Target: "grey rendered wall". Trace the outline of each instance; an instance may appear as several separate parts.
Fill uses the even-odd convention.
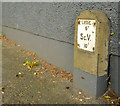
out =
[[[110,77],[111,85],[111,89],[113,89],[118,95],[119,97],[120,95],[120,1],[118,5],[119,5],[118,8],[119,6],[118,11],[118,15],[119,13],[118,18],[119,18],[118,25],[118,55],[111,55],[111,57],[110,62],[111,62],[110,66],[110,70],[111,78]]]
[[[110,74],[111,74],[111,80],[110,78],[112,85],[111,83],[111,87],[120,97],[120,76],[119,78],[120,74],[120,63],[119,65],[120,61],[120,56],[114,55],[112,56],[111,57],[111,61],[112,59],[111,63],[112,62]]]
[[[118,3],[116,2],[93,2],[95,3],[89,2],[73,2],[55,3],[35,2],[30,2],[28,3],[23,2],[19,3],[3,3],[3,25],[7,25],[7,26],[15,28],[20,29],[38,34],[45,37],[51,38],[62,41],[67,42],[73,44],[74,40],[74,32],[75,20],[81,11],[89,9],[88,10],[94,9],[92,10],[97,10],[101,11],[106,14],[109,20],[110,20],[111,32],[115,32],[115,36],[111,36],[110,41],[111,39],[109,50],[114,54],[118,54],[118,10]]]

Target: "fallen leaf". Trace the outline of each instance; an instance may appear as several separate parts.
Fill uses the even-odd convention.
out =
[[[10,88],[12,88],[12,84],[11,83]]]
[[[46,68],[42,67],[42,71],[43,70]]]
[[[116,34],[112,32],[111,35],[112,35]]]
[[[2,32],[1,34],[0,32],[0,36],[3,36]]]
[[[34,56],[36,54],[34,53],[29,54]]]
[[[16,77],[21,78],[22,78],[22,74],[20,73],[21,74],[16,74]]]
[[[31,70],[31,67],[30,66],[26,67],[30,70]]]
[[[56,77],[54,74],[53,77]]]
[[[118,102],[120,102],[120,97],[118,97]]]
[[[110,96],[105,96],[106,99],[110,99]]]
[[[35,56],[35,53],[29,52],[25,53],[28,55]]]
[[[42,74],[45,72],[40,72]]]
[[[2,47],[7,47],[7,45],[2,45]]]
[[[47,70],[50,71],[55,72],[57,70]]]
[[[26,66],[26,63],[24,63],[23,66]]]
[[[23,96],[23,93],[20,93],[19,96]]]
[[[32,62],[32,66],[38,66],[38,62]]]
[[[73,98],[73,99],[80,100],[80,99],[76,97],[77,98]]]
[[[34,74],[35,75],[37,75],[36,71]]]
[[[40,60],[35,60],[35,62],[40,62]]]
[[[32,101],[31,104],[34,104],[36,102]]]
[[[106,79],[105,81],[108,81],[111,76],[111,73]]]
[[[40,91],[36,92],[39,93],[40,93]]]
[[[29,67],[30,66],[33,64],[29,61],[26,61],[26,63]]]
[[[19,76],[19,78],[22,78],[22,76]]]
[[[25,54],[29,54],[28,55],[32,52],[28,52]]]

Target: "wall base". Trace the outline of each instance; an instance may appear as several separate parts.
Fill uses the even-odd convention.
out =
[[[73,56],[74,46],[71,44],[66,43],[57,41],[55,40],[50,39],[39,36],[37,36],[33,34],[19,30],[7,27],[4,27],[3,25],[3,31],[6,35],[7,38],[21,45],[22,46],[23,46],[28,49],[32,52],[38,53],[37,54],[37,55],[48,61],[50,63],[56,66],[64,69],[70,72],[71,73],[73,73]]]
[[[104,81],[107,79],[107,75],[106,75],[99,77],[92,75],[88,73],[82,71],[76,68],[74,68],[73,76],[74,82],[75,85],[82,89],[87,91],[89,93],[97,98],[99,97],[107,91],[107,81]]]
[[[111,84],[110,86],[113,91],[117,93],[118,96],[120,96],[120,76],[119,78],[120,74],[120,63],[119,65],[120,60],[120,56],[116,55],[112,55],[111,60],[111,67],[110,71],[111,77],[110,76]]]

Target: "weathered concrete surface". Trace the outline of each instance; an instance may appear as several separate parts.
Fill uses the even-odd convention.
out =
[[[86,11],[81,12],[79,16],[77,17],[76,22],[75,29],[75,33],[74,50],[74,67],[86,72],[90,74],[92,74],[98,76],[102,76],[108,73],[106,72],[108,67],[108,46],[109,30],[109,25],[108,20],[104,13],[100,12],[101,11],[89,10],[91,11],[86,10]],[[81,19],[91,19],[96,20],[96,32],[95,47],[95,51],[93,52],[86,51],[78,48],[77,45],[77,41],[78,25],[78,21],[79,17]]]

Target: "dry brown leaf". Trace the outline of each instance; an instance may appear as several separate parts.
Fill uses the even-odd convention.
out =
[[[12,84],[10,84],[10,88],[12,88]]]
[[[23,96],[23,93],[20,93],[19,96]]]
[[[36,92],[40,94],[40,91]]]

